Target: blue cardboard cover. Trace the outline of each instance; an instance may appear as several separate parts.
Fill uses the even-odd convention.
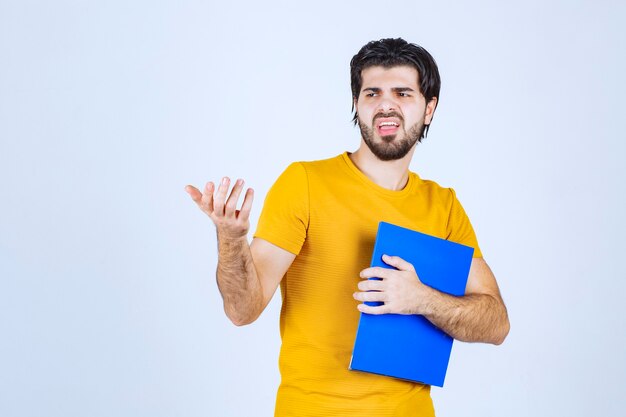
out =
[[[361,313],[351,362],[350,369],[389,376],[442,387],[444,382],[452,346],[453,339],[421,315],[404,315],[392,314],[374,315]],[[371,266],[393,268],[382,261],[382,254],[400,257],[413,265],[419,278],[423,283],[443,292],[456,296],[464,295],[474,249],[470,247],[384,222],[380,222],[372,258]]]

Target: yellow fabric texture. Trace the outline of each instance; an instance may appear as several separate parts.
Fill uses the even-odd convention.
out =
[[[276,417],[339,416],[434,416],[429,386],[383,376],[348,370],[360,314],[353,296],[359,281],[359,272],[370,264],[378,223],[384,221],[474,247],[474,257],[482,256],[471,224],[452,189],[442,187],[411,172],[404,190],[392,191],[378,186],[365,176],[350,160],[348,152],[333,158],[319,161],[293,163],[280,176],[267,195],[255,235],[297,255],[280,284],[283,301],[280,319],[282,344],[279,361],[281,383],[278,390],[275,413]]]

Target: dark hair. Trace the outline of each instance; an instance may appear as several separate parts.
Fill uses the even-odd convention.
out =
[[[358,99],[362,84],[362,70],[372,66],[381,66],[387,68],[406,65],[414,68],[418,71],[420,93],[425,97],[427,104],[434,97],[439,98],[441,82],[437,65],[433,57],[423,47],[408,42],[401,38],[389,38],[376,41],[372,41],[363,46],[355,56],[351,59],[350,66],[351,87],[353,96],[352,107],[354,114],[352,121],[356,126],[358,119],[358,114],[354,105],[354,100]],[[428,131],[429,125],[425,125],[424,138]]]

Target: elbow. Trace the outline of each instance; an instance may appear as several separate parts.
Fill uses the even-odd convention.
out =
[[[501,345],[505,340],[509,333],[510,329],[510,323],[507,316],[504,323],[500,326],[499,330],[495,336],[496,336],[492,342],[495,345]]]
[[[250,311],[246,312],[234,310],[229,309],[225,306],[224,310],[227,317],[235,326],[240,327],[245,326],[251,324],[257,320],[260,315],[260,311],[253,311],[255,312]]]
[[[228,318],[235,326],[240,327],[248,325],[256,321],[263,311],[265,306],[261,297],[250,298],[244,301],[240,300],[233,300],[225,298],[223,300],[223,308],[225,313]]]
[[[258,317],[250,318],[237,317],[233,317],[227,316],[230,320],[235,326],[240,327],[246,326],[255,322],[257,318]]]
[[[254,322],[256,320],[243,320],[239,319],[229,318],[234,325],[238,327],[242,327],[250,324]]]

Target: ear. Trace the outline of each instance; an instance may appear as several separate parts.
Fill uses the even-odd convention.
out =
[[[430,101],[427,103],[425,111],[424,122],[425,125],[429,125],[431,123],[437,103],[437,97],[432,97]]]

